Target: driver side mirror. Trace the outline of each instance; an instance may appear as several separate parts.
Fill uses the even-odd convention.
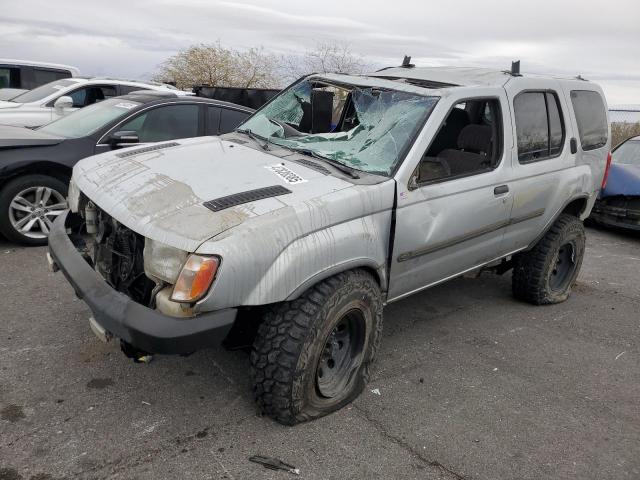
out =
[[[108,142],[112,148],[120,147],[124,147],[139,143],[139,137],[136,131],[117,131],[110,135]]]
[[[62,113],[65,109],[72,108],[73,108],[73,102],[74,104],[72,97],[68,96],[60,96],[55,102],[53,106],[58,113]]]

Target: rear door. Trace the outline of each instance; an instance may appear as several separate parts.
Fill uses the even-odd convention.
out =
[[[516,136],[516,144],[511,155],[513,166],[513,177],[510,183],[513,194],[513,207],[510,218],[510,223],[505,233],[503,250],[511,252],[524,248],[534,241],[574,194],[581,190],[580,179],[569,170],[575,167],[575,154],[570,150],[571,139],[575,137],[570,120],[570,110],[558,80],[548,79],[517,78],[507,83],[506,88],[510,106],[513,113],[513,126]]]
[[[503,89],[478,89],[477,96],[457,98],[451,96],[441,99],[432,117],[447,118],[441,124],[425,152],[419,152],[418,172],[417,183],[409,189],[398,182],[396,221],[389,290],[389,302],[489,262],[500,255],[503,236],[512,206],[510,189],[512,133],[507,98]],[[462,173],[454,164],[453,157],[473,165],[477,157],[466,154],[466,141],[459,143],[460,133],[470,121],[475,123],[470,132],[474,134],[485,130],[479,117],[470,120],[455,109],[466,109],[470,99],[473,103],[491,102],[500,108],[485,121],[492,122],[496,129],[492,141],[496,153],[490,165],[464,168]],[[450,157],[445,166],[437,159]],[[432,151],[432,145],[438,145],[438,150],[444,147],[440,152]],[[457,132],[448,131],[455,122]]]

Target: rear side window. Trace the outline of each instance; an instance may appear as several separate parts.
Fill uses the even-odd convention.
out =
[[[600,148],[606,145],[608,138],[608,128],[605,107],[601,96],[598,92],[575,90],[571,92],[571,98],[577,122],[582,149],[586,151]]]
[[[220,134],[231,132],[248,118],[249,114],[245,112],[236,110],[228,109],[222,109],[221,113],[219,131]]]
[[[57,80],[71,77],[70,73],[65,71],[34,68],[34,79],[36,86],[40,86]]]
[[[0,88],[21,88],[20,77],[20,69],[18,68],[6,67],[0,66]]]
[[[523,92],[516,96],[514,103],[519,162],[524,163],[537,161],[555,157],[561,153],[564,141],[565,132],[563,120],[557,95],[552,92]]]

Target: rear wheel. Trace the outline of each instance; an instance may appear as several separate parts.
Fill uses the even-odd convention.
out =
[[[517,298],[537,305],[559,303],[568,298],[581,266],[585,249],[585,234],[582,222],[572,215],[562,214],[545,235],[530,251],[519,254],[514,258],[514,267],[512,279],[513,294]]]
[[[46,245],[49,232],[55,218],[67,209],[66,197],[67,193],[67,185],[60,180],[51,176],[33,174],[19,177],[7,183],[0,192],[0,231],[8,240],[18,243],[29,245]]]
[[[368,381],[369,369],[380,341],[382,325],[382,304],[380,288],[373,276],[361,269],[339,274],[323,281],[310,289],[298,299],[275,306],[266,315],[254,343],[251,356],[251,370],[256,401],[266,414],[285,424],[294,424],[320,417],[339,409],[356,398]]]

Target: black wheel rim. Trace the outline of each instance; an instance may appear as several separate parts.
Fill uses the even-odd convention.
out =
[[[550,288],[554,291],[564,291],[571,280],[576,267],[576,248],[574,242],[569,242],[564,244],[559,248],[557,257],[550,275]]]
[[[339,320],[334,328],[325,340],[325,344],[316,370],[316,387],[319,394],[326,398],[335,398],[344,392],[361,363],[365,334],[365,322],[361,310],[354,309],[348,312]]]

